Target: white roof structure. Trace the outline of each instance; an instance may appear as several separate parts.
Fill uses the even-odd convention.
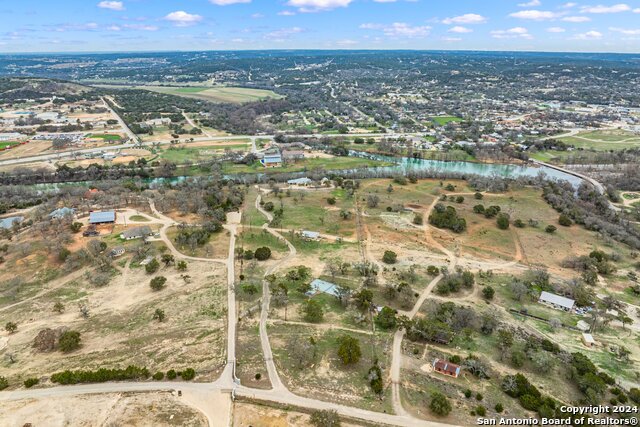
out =
[[[595,341],[592,335],[587,333],[584,333],[582,334],[584,342],[590,344],[595,344]]]
[[[319,232],[309,231],[304,230],[306,231],[302,231],[302,237],[310,239],[317,239],[321,236]]]
[[[304,177],[301,178],[293,179],[287,181],[288,184],[299,185],[304,185],[309,184],[313,182],[310,178]]]
[[[568,309],[572,309],[575,303],[575,301],[571,299],[558,295],[544,291],[540,295],[539,301],[548,303],[562,307]]]
[[[587,331],[590,329],[590,325],[586,322],[583,320],[579,320],[577,323],[577,328],[582,331]]]

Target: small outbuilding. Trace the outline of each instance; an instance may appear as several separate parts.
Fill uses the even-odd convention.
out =
[[[303,230],[301,233],[301,237],[306,240],[311,241],[315,241],[320,240],[320,234],[319,232]]]
[[[590,330],[590,325],[586,322],[583,320],[579,320],[577,323],[576,327],[581,331],[584,332],[586,332]]]
[[[279,167],[282,166],[283,161],[281,155],[278,151],[274,153],[266,153],[265,152],[264,157],[261,161],[262,165],[267,168]]]
[[[89,224],[102,224],[115,223],[116,219],[116,215],[115,211],[104,211],[102,212],[90,212],[89,217]]]
[[[582,336],[582,341],[585,346],[590,348],[595,347],[596,343],[592,335],[588,333],[583,333]]]
[[[110,257],[115,258],[121,256],[125,253],[125,248],[121,247],[117,247],[112,249],[109,254]]]
[[[461,370],[461,366],[446,361],[441,359],[436,358],[433,362],[433,367],[435,371],[441,374],[455,378],[459,376]]]

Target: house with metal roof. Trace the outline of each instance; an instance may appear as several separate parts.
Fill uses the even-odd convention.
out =
[[[63,218],[67,216],[74,216],[75,214],[75,209],[66,207],[62,207],[57,209],[53,211],[48,215],[50,219],[59,219]]]
[[[552,307],[558,309],[569,311],[573,309],[575,305],[575,301],[569,298],[554,294],[549,292],[543,291],[540,296],[538,302]]]
[[[435,358],[432,365],[435,371],[444,375],[449,376],[456,378],[459,376],[461,370],[461,366],[446,361],[441,359]]]
[[[303,230],[301,233],[301,237],[306,240],[319,240],[320,238],[320,234],[319,232]]]
[[[311,296],[315,295],[319,293],[324,293],[338,297],[338,288],[335,284],[325,281],[321,279],[314,279],[310,285],[311,289],[306,293],[307,296]]]
[[[116,219],[116,215],[115,211],[104,211],[102,212],[90,212],[89,217],[89,224],[93,224],[115,223]]]
[[[125,230],[121,233],[120,237],[125,240],[132,240],[147,237],[153,234],[152,229],[148,226],[140,226]]]
[[[11,217],[0,219],[0,228],[6,229],[10,229],[13,225],[22,222],[25,218],[21,216],[14,216],[16,217]]]
[[[304,177],[301,178],[293,179],[287,181],[288,185],[301,186],[307,186],[312,184],[314,182],[310,178]]]
[[[279,152],[276,152],[272,153],[265,153],[263,158],[261,161],[262,165],[267,168],[278,167],[282,166],[282,162],[283,162],[281,154]]]

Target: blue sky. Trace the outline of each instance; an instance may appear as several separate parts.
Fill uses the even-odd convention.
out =
[[[599,0],[572,1],[542,0],[454,0],[444,1],[422,0],[124,0],[120,1],[80,0],[0,0],[0,52],[49,52],[274,49],[445,49],[614,52],[640,52],[640,0],[622,2]]]

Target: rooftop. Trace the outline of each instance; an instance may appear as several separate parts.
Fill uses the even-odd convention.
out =
[[[558,295],[544,291],[543,291],[540,296],[539,300],[570,309],[574,307],[575,301],[569,298]]]
[[[115,211],[105,211],[103,212],[91,212],[89,216],[89,222],[91,223],[114,222],[115,222],[116,216]]]

